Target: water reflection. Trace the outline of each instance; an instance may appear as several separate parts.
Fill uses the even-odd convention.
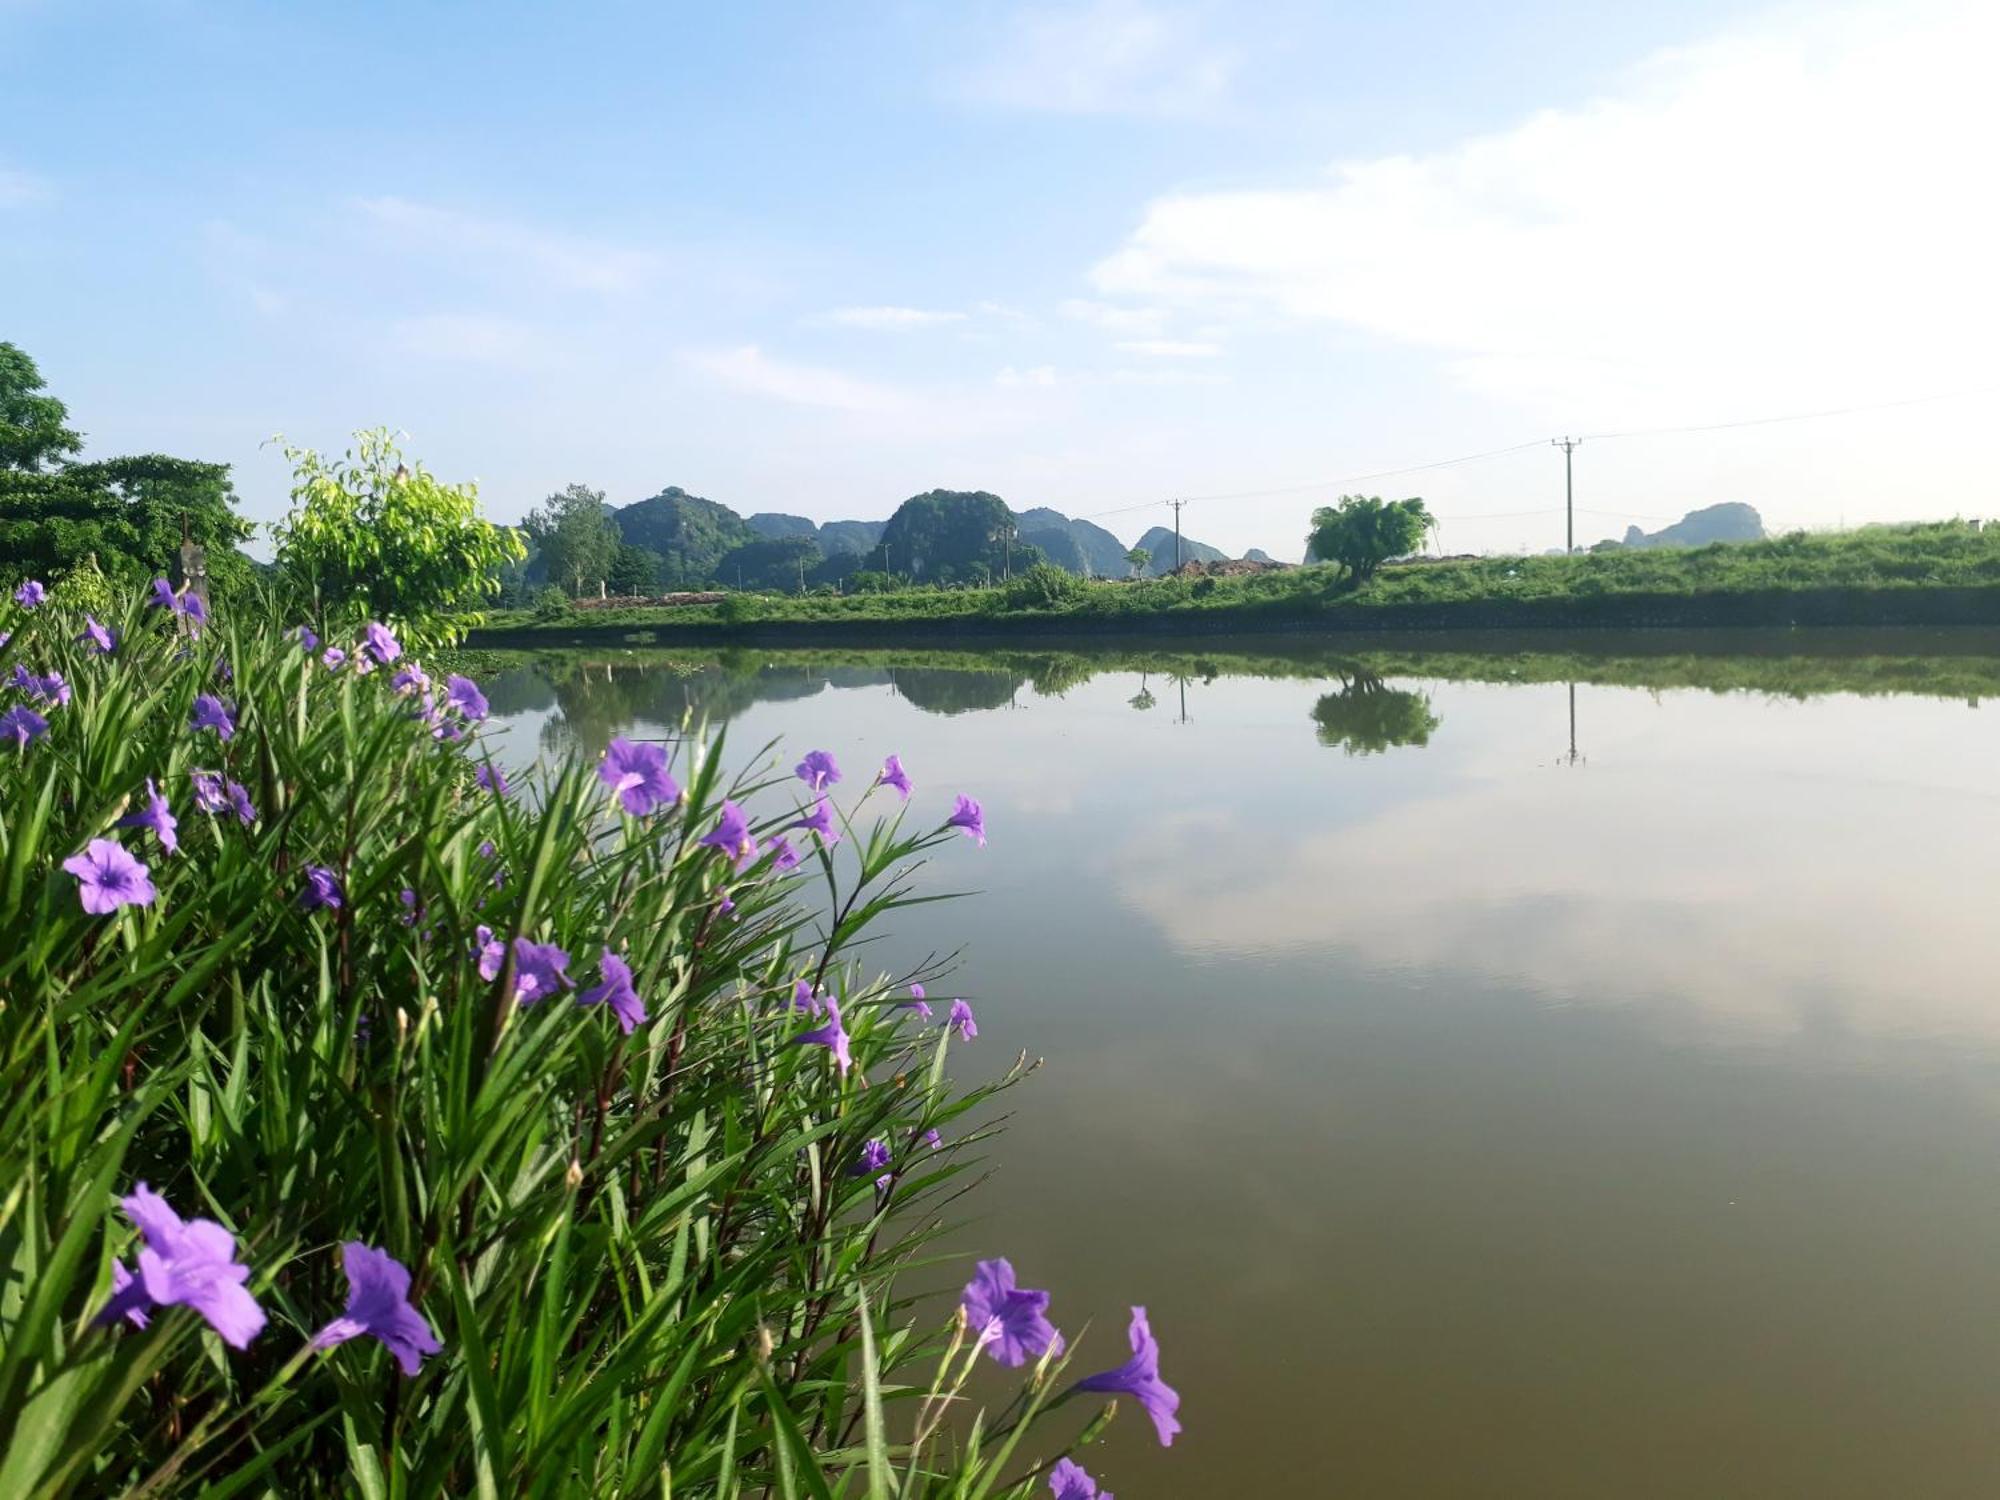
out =
[[[2000,1386],[2000,1108],[1999,729],[2000,641],[1903,635],[1747,639],[1708,654],[1670,636],[1475,651],[1433,641],[1184,651],[576,654],[479,666],[521,749],[668,731],[690,710],[730,723],[738,745],[829,746],[853,772],[897,751],[917,782],[911,817],[941,817],[958,789],[986,802],[990,846],[940,862],[937,881],[980,897],[900,912],[879,959],[886,969],[961,949],[982,1038],[952,1066],[983,1070],[1027,1049],[1049,1062],[1020,1100],[958,1251],[1008,1254],[1094,1352],[1117,1340],[1126,1300],[1148,1303],[1188,1430],[1168,1455],[1121,1417],[1100,1466],[1120,1494],[1866,1497],[1988,1494],[2000,1457],[1990,1401]]]

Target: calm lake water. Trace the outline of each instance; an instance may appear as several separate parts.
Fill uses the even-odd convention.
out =
[[[956,1071],[999,1070],[1021,1048],[1048,1061],[1020,1090],[964,1247],[1009,1256],[1068,1331],[1092,1321],[1083,1370],[1121,1359],[1125,1304],[1147,1303],[1187,1430],[1165,1454],[1132,1409],[1089,1464],[1122,1496],[1992,1496],[2000,1473],[2000,701],[2000,642],[1910,635],[1598,641],[1561,655],[1420,649],[1362,654],[1244,642],[1206,652],[700,656],[603,650],[496,661],[486,677],[515,757],[671,730],[691,703],[728,722],[732,750],[832,748],[854,793],[887,751],[902,755],[927,815],[964,789],[984,800],[991,843],[944,850],[934,879],[977,898],[903,914],[879,960],[886,969],[957,947],[982,1030]]]

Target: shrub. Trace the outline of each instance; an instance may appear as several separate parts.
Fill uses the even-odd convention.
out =
[[[1056,608],[1081,596],[1086,589],[1081,580],[1059,568],[1047,563],[1038,563],[1005,585],[1003,593],[1009,609],[1045,609]]]
[[[757,775],[726,780],[724,747],[689,725],[676,764],[662,746],[614,740],[597,767],[563,763],[507,781],[479,746],[486,701],[466,677],[424,673],[379,624],[330,646],[244,619],[198,619],[132,602],[116,615],[114,652],[79,644],[80,618],[55,606],[2,605],[0,666],[32,666],[0,724],[0,925],[14,938],[0,953],[0,1244],[10,1279],[0,1306],[0,1495],[551,1495],[752,1494],[1026,1495],[1040,1481],[1023,1445],[1031,1426],[1070,1396],[1046,1318],[1000,1293],[1005,1263],[988,1263],[951,1316],[912,1300],[900,1277],[931,1245],[983,1139],[966,1114],[1019,1075],[961,1091],[947,1073],[971,1013],[935,1024],[853,956],[872,922],[916,899],[914,873],[928,852],[983,826],[974,803],[908,833],[901,818],[822,849],[807,902],[772,837],[800,811]],[[987,1304],[1003,1312],[995,1352],[1041,1354],[1006,1422],[944,1422],[988,1337]],[[1129,1369],[1090,1384],[1168,1413],[1167,1388]]]
[[[538,621],[559,621],[568,618],[573,611],[574,606],[568,595],[558,586],[551,584],[543,587],[536,592],[533,602],[533,614]]]

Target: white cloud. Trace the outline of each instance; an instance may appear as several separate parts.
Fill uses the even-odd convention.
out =
[[[550,362],[555,352],[541,331],[516,320],[486,315],[432,314],[399,319],[391,326],[391,338],[398,348],[423,357],[497,365],[512,368],[543,368]]]
[[[478,216],[393,196],[359,199],[355,206],[393,248],[457,259],[481,259],[507,273],[528,275],[571,289],[609,294],[634,290],[656,274],[661,259],[653,253],[514,222]]]
[[[1155,306],[1123,306],[1093,300],[1072,298],[1061,303],[1060,310],[1065,317],[1114,333],[1130,336],[1157,336],[1164,327],[1168,310]]]
[[[2000,117],[1990,60],[2000,53],[2000,6],[1941,1],[1785,11],[1779,20],[1655,57],[1612,94],[1434,154],[1344,162],[1325,181],[1289,189],[1177,193],[1152,203],[1127,243],[1092,273],[1100,293],[1208,311],[1242,308],[1341,325],[1435,351],[1458,381],[1562,419],[1601,425],[1726,417],[1927,392],[1983,379],[2000,334],[2000,205],[1985,188]]]
[[[1041,365],[1024,369],[1008,366],[1002,368],[994,377],[995,384],[1004,387],[1049,387],[1058,383],[1059,377],[1054,367],[1049,365]]]
[[[823,321],[836,325],[870,330],[903,331],[964,321],[968,315],[961,311],[891,306],[863,306],[839,308],[824,315]]]
[[[49,196],[50,190],[45,179],[23,170],[0,167],[0,207],[11,207],[41,200]]]
[[[1039,111],[1091,114],[1179,115],[1198,112],[1215,104],[1226,92],[1239,59],[1207,37],[1199,15],[1192,8],[1149,5],[1140,0],[1095,0],[1080,6],[1026,8],[1010,14],[1003,34],[993,41],[988,62],[958,79],[961,93],[977,101]]]
[[[1165,339],[1147,339],[1118,342],[1115,347],[1121,351],[1153,358],[1209,358],[1222,354],[1222,347],[1215,342]]]
[[[692,351],[683,356],[692,367],[729,390],[796,405],[860,414],[901,415],[913,412],[918,403],[906,392],[829,369],[772,358],[755,345],[715,351]]]

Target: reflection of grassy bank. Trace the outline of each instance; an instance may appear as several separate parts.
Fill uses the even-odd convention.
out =
[[[577,649],[468,652],[499,690],[496,709],[517,683],[524,692],[519,708],[561,706],[576,732],[590,739],[589,725],[649,720],[676,724],[686,711],[726,720],[753,703],[816,693],[829,685],[886,685],[925,711],[951,713],[999,706],[1022,692],[1055,697],[1104,673],[1139,673],[1195,682],[1237,676],[1323,681],[1375,677],[1495,682],[1559,682],[1807,697],[1832,693],[1905,694],[1973,701],[2000,696],[2000,633],[1984,631],[1709,632],[1560,635],[1384,638],[1337,648],[1322,639],[1273,639],[1259,650],[1180,650],[1150,646],[1061,647],[1053,649],[789,650],[740,647],[711,651]]]
[[[755,640],[772,646],[838,639],[854,644],[937,637],[1034,638],[1071,631],[1165,634],[1329,630],[1929,625],[2000,624],[2000,527],[1953,521],[1688,549],[1662,548],[1550,557],[1494,557],[1388,567],[1357,589],[1327,566],[1234,577],[1168,578],[1138,582],[1070,581],[1051,596],[1023,588],[929,589],[847,596],[734,595],[717,606],[592,612],[548,622],[519,611],[497,613],[479,639],[489,645],[543,638],[610,641],[643,629],[685,641]]]

